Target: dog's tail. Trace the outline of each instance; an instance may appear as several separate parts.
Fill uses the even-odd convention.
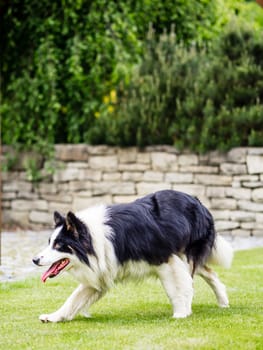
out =
[[[222,236],[218,235],[217,234],[214,246],[212,250],[212,252],[207,262],[213,264],[219,265],[225,268],[230,268],[232,263],[233,257],[233,250],[231,246]]]

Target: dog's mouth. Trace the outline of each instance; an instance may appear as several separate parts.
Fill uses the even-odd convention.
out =
[[[61,271],[65,269],[65,268],[70,262],[71,261],[67,258],[63,258],[65,259],[61,259],[51,265],[51,266],[42,276],[42,282],[46,283],[47,278],[52,278],[58,275]]]

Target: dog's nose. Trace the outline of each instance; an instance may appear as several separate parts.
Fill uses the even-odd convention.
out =
[[[32,259],[32,260],[34,264],[39,265],[40,259],[41,258],[36,257]]]

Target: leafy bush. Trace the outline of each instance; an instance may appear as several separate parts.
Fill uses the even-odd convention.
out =
[[[193,7],[193,1],[167,0],[162,2],[155,0],[126,1],[86,0],[59,2],[47,0],[0,1],[1,24],[4,29],[0,48],[3,61],[1,76],[2,80],[2,98],[1,111],[3,122],[3,142],[7,144],[21,143],[29,147],[38,144],[48,143],[61,142],[83,142],[86,133],[96,120],[94,117],[100,109],[103,99],[121,79],[128,79],[131,68],[140,58],[142,51],[142,44],[151,21],[158,33],[170,27],[172,23],[176,24],[177,34],[181,41],[198,40],[208,37],[213,30],[210,28],[216,20],[215,5],[209,0],[204,0]]]
[[[262,24],[258,11],[254,11],[253,4],[237,0],[197,1],[167,0],[161,2],[156,0],[125,1],[83,0],[60,2],[48,0],[15,0],[11,2],[4,0],[0,2],[0,22],[2,35],[0,43],[1,58],[1,93],[2,141],[6,144],[19,144],[28,148],[34,147],[43,154],[50,155],[50,147],[53,143],[86,142],[128,145],[135,144],[140,145],[164,143],[174,144],[179,147],[190,147],[197,150],[241,144],[261,144],[261,134],[259,128],[262,99],[262,38],[254,34]],[[254,26],[252,31],[235,28],[224,34],[218,43],[215,38],[229,19],[229,13],[236,13],[249,21],[254,16]],[[228,132],[227,141],[223,140],[230,125],[230,115],[237,120],[241,115],[243,135]],[[145,40],[150,22],[153,30]],[[171,35],[166,34],[172,29]],[[204,138],[213,133],[208,139]]]
[[[200,60],[198,73],[195,80],[195,88],[189,91],[188,97],[182,104],[182,115],[187,116],[189,121],[195,115],[197,120],[189,123],[192,133],[186,140],[181,142],[184,147],[188,146],[199,151],[205,151],[209,149],[217,149],[226,150],[235,146],[258,146],[263,144],[262,134],[263,110],[263,66],[261,58],[263,53],[263,39],[259,32],[257,36],[254,31],[248,28],[232,23],[225,31],[209,52]]]
[[[118,89],[118,99],[114,114],[106,112],[98,119],[97,123],[87,136],[90,141],[96,143],[105,142],[110,144],[125,145],[173,144],[179,148],[185,147],[201,152],[211,149],[225,150],[235,146],[256,146],[263,145],[262,131],[263,115],[263,64],[261,58],[263,54],[263,38],[252,30],[233,22],[209,48],[201,49],[194,45],[186,46],[179,43],[174,32],[162,35],[159,41],[154,35],[150,35],[142,62],[134,71],[130,84],[126,86],[120,85]]]
[[[92,1],[70,1],[68,4],[46,0],[42,2],[31,0],[26,0],[22,2],[17,0],[8,6],[3,19],[4,23],[5,34],[1,50],[4,56],[2,92],[3,142],[8,144],[18,142],[31,146],[43,140],[50,142],[83,142],[83,131],[89,127],[93,120],[94,113],[98,108],[101,99],[110,84],[111,79],[116,79],[117,63],[125,62],[128,67],[130,61],[137,60],[140,49],[140,43],[136,36],[136,27],[132,25],[130,17],[125,15],[126,9],[118,9],[115,3],[102,0]],[[129,27],[129,35],[126,34]]]
[[[151,144],[162,144],[171,143],[171,135],[169,135],[169,130],[171,122],[176,117],[175,113],[176,101],[180,101],[185,93],[189,80],[187,76],[187,72],[190,68],[191,54],[185,50],[183,44],[179,44],[174,31],[169,34],[165,34],[161,35],[160,40],[156,39],[153,29],[151,29],[146,40],[146,46],[142,61],[133,71],[132,78],[126,85],[122,82],[118,87],[117,92],[118,98],[114,105],[114,112],[109,113],[108,108],[104,108],[94,127],[90,129],[87,135],[88,142],[97,143],[105,142],[108,144],[114,144],[126,146],[131,145],[136,145],[143,146]],[[171,98],[176,95],[175,99]]]

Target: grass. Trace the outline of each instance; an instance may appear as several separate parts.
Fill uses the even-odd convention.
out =
[[[222,280],[227,286],[231,305],[230,309],[221,309],[217,307],[214,296],[211,291],[201,279],[197,277],[195,281],[195,295],[193,303],[193,315],[186,319],[176,320],[171,318],[172,311],[167,298],[158,280],[147,280],[141,284],[132,283],[122,284],[113,289],[91,309],[93,317],[89,319],[79,316],[71,322],[52,324],[43,324],[38,321],[39,314],[53,312],[61,305],[76,286],[75,282],[65,277],[49,280],[46,285],[41,284],[39,278],[29,279],[23,282],[5,283],[0,284],[0,349],[30,349],[69,350],[94,349],[98,350],[111,349],[167,350],[184,349],[263,349],[263,248],[236,253],[233,267],[229,270],[216,269]]]

